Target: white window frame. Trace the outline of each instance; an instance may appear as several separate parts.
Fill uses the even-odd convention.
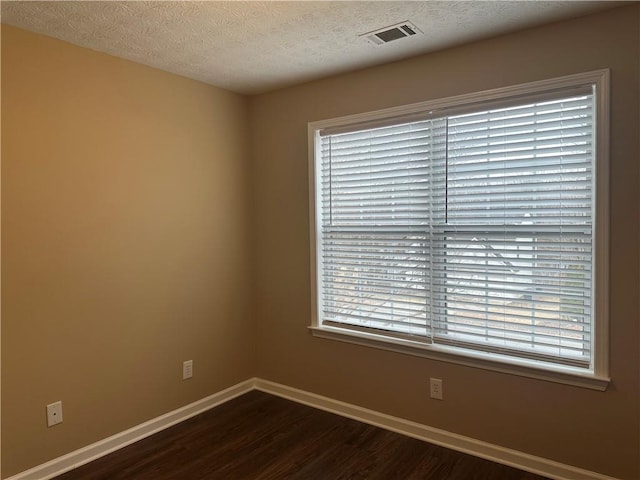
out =
[[[308,123],[310,211],[311,283],[312,319],[310,329],[312,336],[335,340],[479,368],[604,391],[610,382],[609,371],[609,159],[609,69],[593,71],[462,95]],[[577,87],[586,85],[595,85],[595,195],[593,247],[594,251],[594,328],[592,344],[594,359],[590,369],[550,364],[523,358],[497,356],[487,352],[468,350],[453,346],[415,341],[408,338],[389,337],[382,334],[357,331],[323,324],[319,313],[320,283],[318,279],[320,260],[318,256],[320,252],[317,220],[319,215],[316,193],[320,191],[320,175],[316,175],[319,155],[318,142],[320,131],[327,128],[346,127],[359,123],[377,121],[386,122],[396,117],[467,106],[478,103],[538,94],[564,88]]]

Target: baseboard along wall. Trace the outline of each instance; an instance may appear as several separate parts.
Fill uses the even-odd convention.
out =
[[[252,378],[195,402],[119,433],[10,477],[4,480],[48,480],[154,434],[248,392],[254,389],[378,427],[421,440],[557,480],[616,480],[615,478],[485,442],[361,407],[259,378]]]
[[[254,389],[254,379],[250,379],[175,410],[89,445],[10,477],[4,480],[48,480],[127,446],[206,411]]]

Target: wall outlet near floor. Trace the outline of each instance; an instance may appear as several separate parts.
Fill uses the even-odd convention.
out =
[[[192,378],[193,374],[193,360],[183,361],[183,373],[182,377],[184,381],[187,379]]]
[[[443,400],[443,383],[442,379],[434,378],[430,378],[430,397],[433,399]]]
[[[62,401],[58,401],[53,403],[46,406],[47,416],[47,426],[51,427],[60,423],[62,423],[63,419],[62,410]]]

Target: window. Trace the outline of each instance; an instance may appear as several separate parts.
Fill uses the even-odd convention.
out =
[[[607,250],[606,70],[310,124],[314,217],[314,334],[503,370],[509,364],[521,373],[539,377],[541,371],[556,372],[549,379],[561,382],[573,377],[584,377],[586,386],[603,389],[606,384]]]

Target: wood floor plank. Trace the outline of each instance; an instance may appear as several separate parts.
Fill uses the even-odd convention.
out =
[[[539,476],[424,442],[257,391],[252,391],[195,417],[56,478],[58,480],[360,480],[546,480]]]

